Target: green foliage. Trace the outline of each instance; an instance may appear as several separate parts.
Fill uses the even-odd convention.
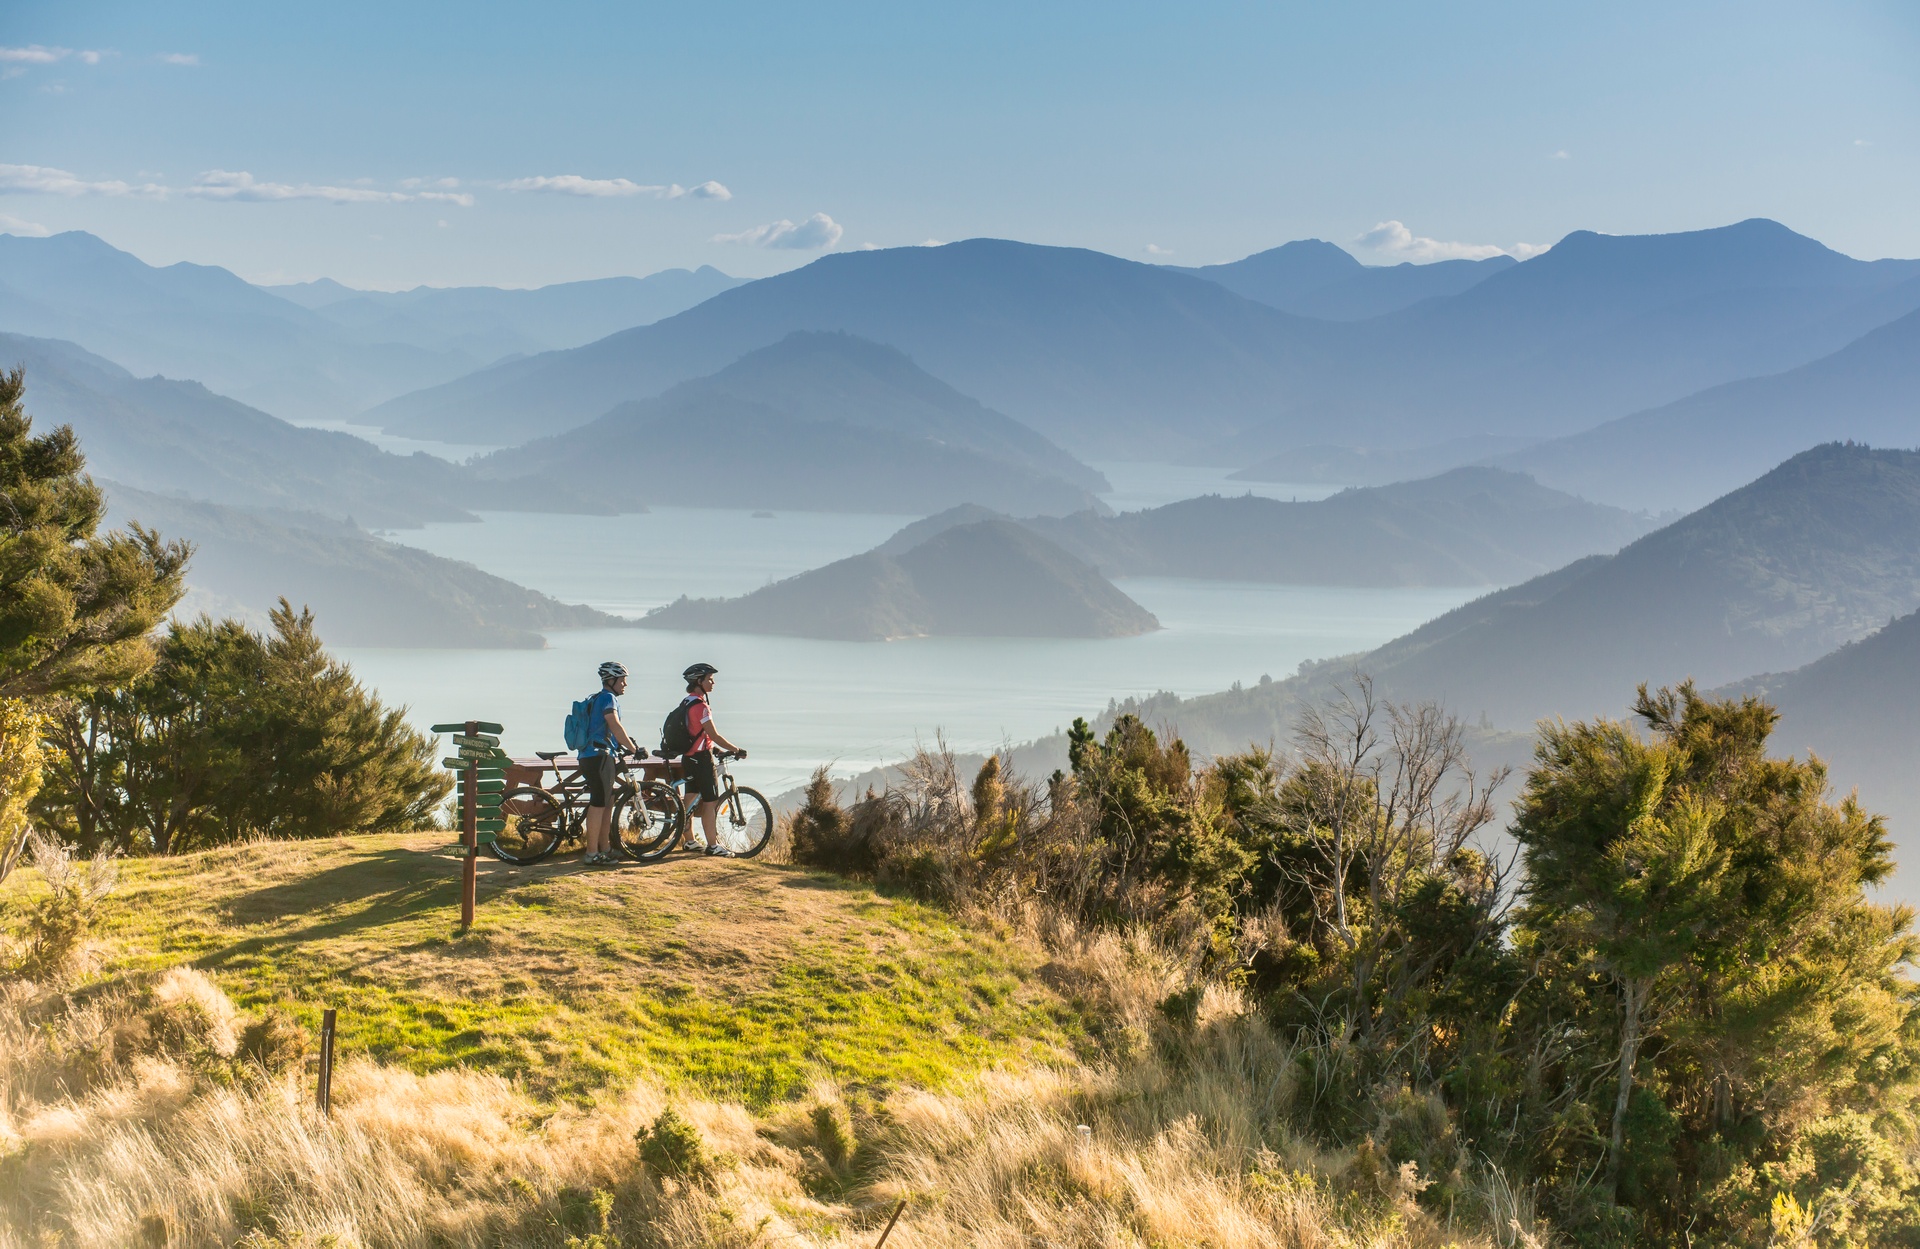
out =
[[[0,540],[0,698],[35,697],[63,691],[120,684],[144,672],[155,658],[146,637],[180,598],[188,548],[134,525],[128,533],[98,534],[106,503],[99,489],[83,473],[84,461],[70,427],[35,437],[23,407],[24,371],[0,372]]]
[[[76,862],[68,846],[35,830],[29,834],[30,856],[41,877],[44,891],[25,906],[25,949],[9,971],[23,979],[56,984],[66,981],[78,969],[101,904],[117,881],[115,865],[103,852],[84,862]]]
[[[28,805],[41,788],[44,756],[40,739],[44,719],[26,699],[0,697],[0,881],[4,880],[24,849]]]
[[[698,1182],[708,1179],[716,1168],[717,1160],[708,1148],[697,1127],[670,1105],[663,1109],[650,1126],[636,1134],[642,1161],[658,1175]]]
[[[816,1106],[810,1115],[816,1142],[829,1167],[842,1172],[852,1161],[858,1146],[850,1111],[842,1102],[835,1100],[823,1102]]]
[[[845,812],[817,785],[804,819],[842,839],[813,862],[905,882],[932,863],[948,897],[1043,897],[1085,922],[1150,923],[1165,939],[1190,939],[1194,960],[1248,986],[1293,1040],[1306,1129],[1327,1145],[1360,1149],[1384,1178],[1423,1176],[1417,1199],[1436,1212],[1525,1192],[1578,1245],[1920,1244],[1920,997],[1905,971],[1918,953],[1907,909],[1873,904],[1865,891],[1892,870],[1885,827],[1852,799],[1830,802],[1822,763],[1767,757],[1774,712],[1754,700],[1711,702],[1690,688],[1641,694],[1636,711],[1652,734],[1613,721],[1545,725],[1517,812],[1521,880],[1473,839],[1492,818],[1491,792],[1503,778],[1472,773],[1459,723],[1435,707],[1380,703],[1361,677],[1325,706],[1303,712],[1291,765],[1260,749],[1194,767],[1184,747],[1123,716],[1102,736],[1081,720],[1069,732],[1070,769],[1037,794],[993,766],[976,777],[969,802],[936,759],[899,793],[872,795]],[[1197,1026],[1201,993],[1190,986],[1159,1004],[1175,1033]]]
[[[1896,1185],[1872,1148],[1821,1152],[1822,1124],[1864,1125],[1849,1113],[1875,1111],[1872,1132],[1893,1132],[1910,1160],[1916,1110],[1914,990],[1900,970],[1917,953],[1908,910],[1870,903],[1864,890],[1892,870],[1885,826],[1851,799],[1829,803],[1823,764],[1765,756],[1776,714],[1757,700],[1711,702],[1684,685],[1677,691],[1641,692],[1636,711],[1654,730],[1650,741],[1611,721],[1544,727],[1514,830],[1526,856],[1527,900],[1514,939],[1544,973],[1530,992],[1528,1028],[1560,1027],[1592,1039],[1597,1053],[1566,1052],[1555,1065],[1590,1127],[1544,1143],[1535,1166],[1566,1175],[1604,1162],[1618,1200],[1638,1212],[1644,1234],[1660,1242],[1727,1234],[1762,1205],[1792,1180],[1803,1205],[1839,1189]],[[1596,1088],[1579,1074],[1597,1066],[1607,1073]],[[1813,1156],[1837,1158],[1822,1172]]]
[[[272,616],[273,634],[264,638],[232,620],[170,625],[154,668],[126,687],[65,700],[58,706],[49,735],[54,760],[39,809],[84,845],[166,854],[258,836],[299,838],[418,827],[450,790],[450,781],[435,768],[433,743],[408,727],[400,710],[388,709],[324,653],[309,611],[295,613],[284,599]]]

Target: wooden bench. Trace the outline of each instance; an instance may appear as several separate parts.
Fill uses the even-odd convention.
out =
[[[515,756],[503,772],[508,788],[523,785],[546,788],[545,774],[554,772],[557,780],[578,771],[579,757],[572,753],[556,753],[552,755]],[[670,761],[651,755],[634,766],[630,763],[627,770],[644,780],[667,782],[679,779],[685,774],[681,760]]]

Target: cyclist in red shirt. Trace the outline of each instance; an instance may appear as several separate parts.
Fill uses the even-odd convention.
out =
[[[692,741],[684,756],[689,789],[698,792],[699,801],[691,811],[700,818],[706,843],[705,854],[720,857],[734,857],[733,852],[719,845],[717,819],[721,795],[719,772],[713,751],[716,747],[744,759],[746,752],[733,744],[714,727],[709,700],[718,670],[709,664],[697,663],[684,671],[688,693],[681,704],[687,708],[686,723]]]

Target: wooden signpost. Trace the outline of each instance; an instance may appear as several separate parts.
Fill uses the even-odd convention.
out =
[[[461,925],[464,930],[474,924],[478,851],[480,844],[494,842],[505,826],[500,804],[505,785],[505,770],[512,760],[500,748],[501,724],[473,719],[461,723],[432,725],[433,733],[450,733],[458,755],[444,759],[442,765],[457,772],[462,824],[462,846],[466,849],[462,878]]]

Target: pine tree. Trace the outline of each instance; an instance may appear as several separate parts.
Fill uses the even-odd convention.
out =
[[[127,532],[99,533],[105,505],[101,491],[83,472],[85,462],[69,426],[36,437],[24,408],[24,369],[0,373],[0,697],[33,697],[75,689],[121,684],[149,668],[155,656],[147,637],[179,599],[189,550],[184,543],[164,543],[157,535],[134,524]]]

